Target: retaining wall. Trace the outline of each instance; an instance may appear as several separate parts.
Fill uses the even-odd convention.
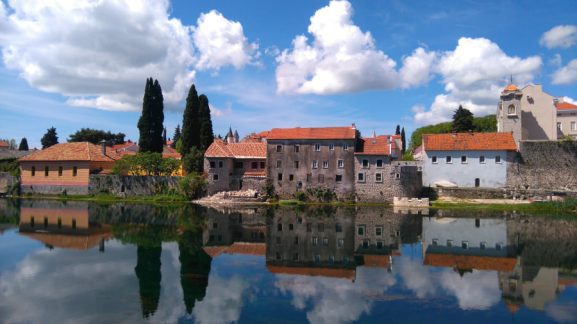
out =
[[[129,176],[107,175],[91,175],[88,190],[89,194],[107,193],[122,197],[135,196],[150,196],[163,193],[171,189],[177,189],[179,181],[182,177],[170,176]]]

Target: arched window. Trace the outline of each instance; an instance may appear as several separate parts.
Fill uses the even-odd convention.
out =
[[[516,115],[516,109],[515,105],[509,105],[508,108],[508,115]]]

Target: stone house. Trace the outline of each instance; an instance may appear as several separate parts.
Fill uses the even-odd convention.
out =
[[[422,176],[423,186],[433,187],[438,186],[481,187],[497,188],[506,186],[507,176],[507,171],[514,159],[514,154],[517,149],[512,133],[452,133],[450,134],[433,134],[423,135],[423,155]]]
[[[295,192],[316,188],[327,188],[332,190],[340,197],[352,196],[354,192],[354,153],[360,139],[360,135],[354,125],[347,127],[303,128],[275,128],[269,131],[266,138],[267,144],[266,156],[269,162],[267,172],[268,177],[273,183],[276,193],[283,197],[291,197]]]
[[[557,112],[557,124],[558,138],[562,138],[565,136],[569,136],[574,139],[577,139],[577,105],[567,102],[557,101],[555,105]]]
[[[208,178],[208,194],[212,194],[221,191],[225,191],[247,189],[261,190],[266,182],[266,143],[262,142],[234,142],[232,139],[226,142],[216,138],[206,151],[204,161],[204,169]]]
[[[70,194],[85,195],[89,193],[89,178],[91,174],[99,174],[110,173],[116,160],[121,157],[105,145],[97,145],[86,142],[56,144],[43,150],[37,151],[19,159],[21,179],[21,192],[25,194],[29,193],[50,194]]]
[[[0,140],[0,150],[9,150],[10,148],[10,143],[9,143],[5,141]]]

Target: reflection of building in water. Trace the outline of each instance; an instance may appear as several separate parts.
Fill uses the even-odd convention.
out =
[[[90,221],[89,217],[88,208],[42,208],[22,207],[20,210],[20,219],[19,228],[21,235],[23,235],[42,242],[50,247],[54,247],[74,249],[89,249],[98,245],[101,251],[104,251],[104,242],[112,236],[109,226]]]

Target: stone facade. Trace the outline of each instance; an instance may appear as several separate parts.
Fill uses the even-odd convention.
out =
[[[6,172],[0,172],[0,196],[10,194],[17,194],[18,184],[18,178]]]
[[[158,194],[164,193],[168,190],[176,190],[178,187],[178,181],[182,178],[175,176],[130,176],[108,175],[90,175],[90,182],[85,194],[89,194],[108,193],[119,197],[142,196],[152,196]]]

